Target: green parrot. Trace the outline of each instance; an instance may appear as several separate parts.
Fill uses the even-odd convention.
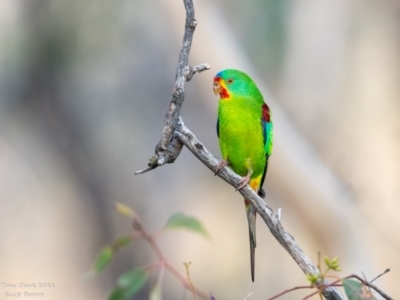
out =
[[[241,71],[233,69],[226,69],[216,74],[213,81],[213,89],[215,94],[220,96],[218,109],[217,132],[223,160],[218,165],[215,173],[225,166],[230,166],[234,172],[243,177],[237,188],[238,190],[249,184],[253,190],[257,192],[261,197],[265,197],[265,193],[262,187],[266,175],[270,154],[271,156],[273,141],[273,126],[270,109],[264,101],[261,93],[254,82],[248,75]],[[256,237],[256,208],[246,199],[244,199],[246,213],[248,221],[250,244],[251,272],[252,281],[254,282],[254,272]]]

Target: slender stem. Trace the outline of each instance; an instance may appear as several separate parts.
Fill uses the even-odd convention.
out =
[[[387,268],[385,271],[380,274],[370,281],[370,283],[374,282],[376,280],[387,273],[390,272],[390,268]]]
[[[288,289],[272,297],[273,298],[269,298],[266,300],[273,300],[278,298],[290,292],[301,289],[309,289],[314,287],[310,285],[308,286],[299,286]]]
[[[144,240],[146,240],[152,249],[158,257],[160,260],[159,266],[163,266],[175,276],[183,285],[186,289],[193,291],[201,298],[204,299],[209,299],[209,296],[205,293],[197,288],[193,287],[187,279],[182,275],[180,273],[175,267],[170,264],[155,241],[153,236],[149,235],[144,229],[143,226],[140,226],[140,231]],[[153,266],[155,265],[150,265]]]
[[[192,282],[190,278],[189,268],[191,263],[190,262],[188,263],[184,263],[186,269],[187,279],[189,283],[191,291],[192,291],[192,293],[194,300],[198,300],[196,299],[196,295],[194,291],[194,287]]]
[[[162,228],[158,230],[152,234],[152,238],[154,241],[158,239],[165,231],[165,230],[166,229]]]
[[[178,270],[174,267],[167,261],[165,261],[164,264],[166,269],[170,271],[174,276],[178,278],[187,289],[190,290],[190,285],[188,281],[184,276],[180,274]],[[203,299],[209,299],[209,295],[203,292],[202,291],[195,287],[193,287],[194,290],[197,295]]]
[[[344,279],[356,278],[357,279],[363,284],[373,289],[385,299],[388,300],[393,300],[393,298],[392,298],[385,293],[374,285],[366,281],[357,275],[353,274],[352,274],[337,280],[328,285],[324,286],[322,286],[322,289],[326,289],[327,287],[334,286],[340,282]],[[309,295],[302,299],[303,300],[304,300],[308,299],[317,294],[320,290],[319,288],[319,290]]]
[[[344,278],[355,278],[359,280],[360,282],[369,287],[373,289],[378,293],[384,298],[388,300],[393,300],[393,298],[392,298],[385,293],[373,284],[369,282],[366,281],[359,276],[354,274],[353,274],[346,277]]]

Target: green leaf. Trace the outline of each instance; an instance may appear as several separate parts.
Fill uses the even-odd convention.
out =
[[[124,295],[124,289],[120,288],[119,289],[118,287],[113,290],[108,298],[108,300],[124,300],[127,298]]]
[[[338,257],[334,257],[331,261],[329,258],[330,257],[325,256],[325,263],[329,269],[336,271],[340,271],[341,269],[338,262],[339,260],[339,258]]]
[[[113,247],[117,250],[118,250],[123,247],[129,244],[132,240],[132,238],[128,236],[119,236],[121,237],[117,237],[116,239],[113,243]]]
[[[152,289],[150,293],[149,300],[160,300],[162,299],[161,294],[161,281],[158,280],[157,282]]]
[[[161,287],[163,275],[164,270],[165,269],[161,268],[158,275],[156,283],[153,287],[151,291],[149,296],[149,300],[160,300],[162,299],[161,292]]]
[[[143,269],[139,269],[137,268],[123,274],[119,277],[117,281],[117,285],[118,287],[123,289],[124,291],[124,297],[129,298],[135,295],[144,285],[147,279],[148,275],[147,271]]]
[[[319,273],[317,274],[306,274],[306,277],[309,282],[313,285],[315,285],[320,278],[320,274]]]
[[[94,265],[94,272],[95,274],[99,274],[101,272],[106,268],[112,259],[113,257],[113,251],[111,247],[110,246],[106,246],[101,250],[96,259]]]
[[[376,299],[368,289],[361,283],[357,281],[348,279],[342,279],[342,283],[346,294],[349,300],[376,300]]]
[[[135,269],[123,274],[118,278],[117,283],[117,287],[113,290],[107,300],[129,300],[142,289],[147,279],[148,274],[145,270],[141,269]]]
[[[193,217],[184,215],[185,214],[180,213],[176,213],[170,217],[165,226],[166,229],[176,229],[185,228],[200,234],[207,238],[208,238],[208,234],[204,227],[203,226],[200,221]]]

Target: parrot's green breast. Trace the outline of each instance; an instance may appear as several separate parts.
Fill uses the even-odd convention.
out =
[[[228,161],[233,170],[239,175],[246,176],[249,171],[253,172],[250,178],[255,178],[263,174],[266,161],[266,157],[264,147],[264,143],[261,120],[262,116],[261,104],[257,101],[251,101],[243,97],[234,97],[224,100],[220,100],[218,113],[219,119],[219,136],[220,146],[223,158]]]

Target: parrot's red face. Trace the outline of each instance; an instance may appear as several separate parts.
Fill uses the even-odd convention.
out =
[[[215,76],[213,82],[213,90],[216,95],[218,95],[219,94],[221,99],[225,99],[230,98],[230,96],[226,87],[226,85],[225,80],[218,76]]]

